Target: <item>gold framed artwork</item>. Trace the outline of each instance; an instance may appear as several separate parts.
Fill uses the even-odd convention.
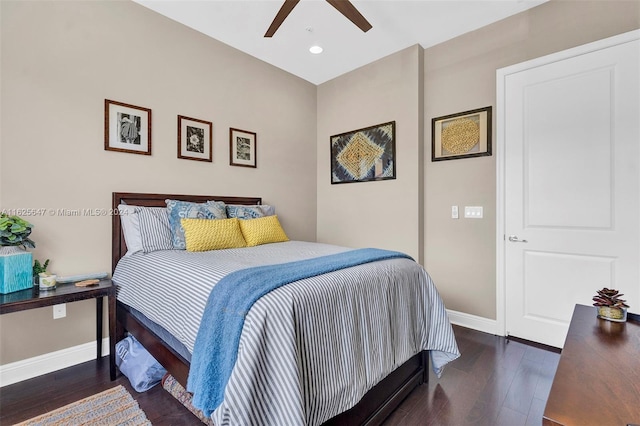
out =
[[[104,149],[114,151],[145,155],[151,155],[151,109],[106,99],[105,100],[104,133],[105,133]]]
[[[491,156],[492,112],[492,106],[439,117],[432,118],[432,161],[437,161],[485,156]]]
[[[199,161],[212,162],[212,123],[207,121],[197,119],[184,116],[178,115],[178,141],[177,154],[178,158],[194,160]]]
[[[249,167],[256,168],[257,166],[256,155],[257,149],[257,137],[256,133],[238,129],[230,128],[230,165],[235,166]]]

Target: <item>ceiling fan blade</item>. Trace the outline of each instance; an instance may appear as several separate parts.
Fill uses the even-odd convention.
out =
[[[364,32],[366,32],[373,27],[353,5],[349,0],[327,0],[328,4],[329,3]]]
[[[290,13],[300,0],[285,0],[284,4],[283,4],[264,36],[265,37],[272,37]]]

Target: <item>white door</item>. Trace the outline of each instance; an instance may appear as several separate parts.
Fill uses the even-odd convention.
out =
[[[640,148],[640,66],[640,43],[636,33],[635,40],[586,53],[578,48],[577,56],[558,59],[558,53],[547,63],[535,62],[532,67],[516,72],[504,72],[503,123],[504,209],[503,246],[505,329],[507,334],[558,347],[563,346],[575,303],[590,305],[597,289],[607,287],[621,290],[632,306],[631,312],[640,312]]]

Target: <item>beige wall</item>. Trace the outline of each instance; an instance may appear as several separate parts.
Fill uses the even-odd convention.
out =
[[[318,86],[317,157],[317,202],[318,208],[317,231],[318,241],[354,247],[376,247],[403,251],[421,261],[422,257],[423,192],[422,188],[423,124],[421,79],[423,49],[416,45],[322,84]],[[382,123],[396,120],[396,180],[391,180],[332,185],[330,175],[330,136]]]
[[[178,24],[132,2],[111,1],[79,2],[66,1],[18,2],[0,1],[1,25],[1,81],[0,208],[110,208],[112,191],[127,191],[257,196],[276,207],[286,231],[292,239],[316,240],[316,218],[316,86]],[[35,258],[52,258],[50,269],[62,275],[110,271],[111,217],[63,217],[47,215],[26,218],[36,224],[32,237],[36,242]],[[0,316],[0,365],[95,340],[95,302],[89,301],[67,304],[67,318],[53,321],[51,307]],[[152,157],[104,151],[103,124],[105,98],[152,108]],[[176,130],[178,114],[213,122],[213,163],[176,159]],[[229,166],[229,126],[257,132],[257,169]]]
[[[604,1],[551,1],[542,5],[439,45],[425,50],[425,114],[430,127],[431,118],[467,110],[488,106],[496,107],[496,69],[639,28],[640,24],[640,2]],[[426,265],[449,309],[491,319],[496,319],[496,211],[496,169],[495,156],[438,162],[431,162],[431,133],[427,132],[425,156],[426,232]],[[484,219],[450,219],[451,205],[484,206]],[[495,116],[493,141],[495,141]]]

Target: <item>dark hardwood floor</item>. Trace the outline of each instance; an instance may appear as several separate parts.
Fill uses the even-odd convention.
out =
[[[401,405],[386,421],[384,426],[435,425],[497,425],[516,426],[541,425],[544,407],[559,359],[559,354],[536,346],[491,335],[460,327],[453,326],[462,356],[448,366],[440,380],[431,374],[429,384],[420,386],[411,393]],[[159,385],[144,393],[137,393],[130,386],[126,378],[121,375],[114,383],[109,380],[108,357],[97,361],[92,361],[12,385],[0,388],[0,424],[9,425],[22,421],[120,384],[124,385],[137,401],[153,425],[203,425],[200,421],[172,397]]]
[[[104,357],[97,361],[91,361],[11,385],[0,388],[0,426],[12,425],[116,386],[120,384],[124,386],[138,403],[153,425],[196,425],[203,426],[202,422],[184,407],[158,384],[147,392],[137,393],[130,385],[127,378],[121,375],[114,382],[110,382],[109,367],[109,357]]]
[[[434,374],[430,373],[429,383],[415,389],[386,421],[384,426],[434,425],[460,426],[467,425],[518,426],[541,425],[545,405],[561,354],[525,342],[511,340],[461,327],[453,326],[462,357],[447,366],[441,378],[437,379]]]

